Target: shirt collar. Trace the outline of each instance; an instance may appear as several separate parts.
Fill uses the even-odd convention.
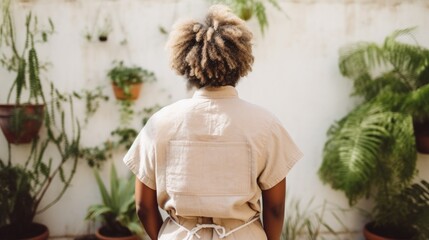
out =
[[[214,98],[218,99],[227,98],[236,98],[238,97],[238,93],[234,86],[222,86],[220,87],[204,87],[199,89],[194,92],[193,98]]]

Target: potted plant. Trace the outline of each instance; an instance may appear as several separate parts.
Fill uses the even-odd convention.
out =
[[[39,77],[39,72],[44,66],[39,64],[35,43],[41,41],[46,41],[47,37],[53,30],[53,25],[50,20],[51,31],[45,32],[39,32],[35,18],[29,12],[25,24],[25,38],[23,51],[18,53],[10,8],[10,1],[4,1],[2,6],[3,16],[0,26],[0,44],[6,44],[9,48],[11,55],[3,54],[0,61],[8,70],[18,72],[8,97],[9,102],[11,94],[15,89],[15,104],[5,106],[12,109],[9,115],[0,110],[0,116],[2,124],[7,123],[5,132],[7,143],[0,143],[8,146],[8,151],[0,152],[0,187],[2,191],[0,205],[0,239],[26,239],[38,236],[38,239],[47,239],[49,233],[47,227],[33,221],[37,214],[45,211],[59,201],[69,186],[76,170],[79,153],[80,133],[79,124],[73,113],[73,105],[72,96],[67,96],[61,93],[52,83],[44,86]],[[28,120],[39,127],[43,125],[45,129],[44,134],[28,139],[18,131],[27,125]],[[59,190],[54,198],[48,201],[43,201],[46,193],[53,182],[59,182]],[[17,147],[12,149],[10,143],[21,143],[31,141],[31,146],[27,148]],[[41,114],[35,116],[29,115],[30,111],[25,109],[32,104],[37,106],[35,112]],[[11,140],[7,134],[8,130],[18,140]],[[21,97],[28,97],[28,103],[21,103]],[[15,156],[16,152],[24,159],[18,160]],[[50,94],[45,96],[43,89],[48,89]],[[26,88],[27,90],[28,96],[23,95]],[[41,38],[36,40],[36,35]],[[36,135],[39,130],[35,130]]]
[[[79,156],[80,130],[78,122],[74,119],[73,114],[68,115],[63,109],[65,108],[64,103],[68,103],[73,113],[73,107],[71,98],[63,98],[57,96],[60,100],[50,102],[43,123],[48,133],[40,136],[32,141],[31,147],[28,152],[25,163],[13,163],[14,157],[14,152],[9,145],[8,158],[7,162],[0,159],[0,188],[2,191],[0,205],[0,239],[26,239],[38,236],[38,239],[47,239],[49,233],[47,227],[33,221],[36,215],[45,211],[59,201],[69,186],[75,173]],[[59,190],[56,194],[55,198],[46,203],[42,204],[42,200],[53,182],[59,182]],[[67,115],[71,117],[70,122],[72,130],[71,134],[68,133],[65,123]],[[61,120],[55,120],[57,115],[61,115]],[[22,155],[23,149],[19,149],[20,155]]]
[[[111,239],[115,237],[119,237],[123,240],[127,239],[128,240],[141,239],[136,235],[141,235],[143,230],[137,218],[134,196],[134,178],[122,179],[118,177],[117,172],[114,165],[112,165],[110,176],[110,193],[109,193],[98,172],[95,169],[95,177],[102,199],[102,203],[90,206],[86,218],[88,220],[101,220],[102,226],[97,230],[96,235],[98,239]]]
[[[1,218],[0,227],[0,236],[4,239],[17,239],[14,237],[27,238],[37,236],[42,239],[47,239],[49,232],[47,227],[41,224],[32,224],[32,208],[27,206],[33,206],[35,201],[31,194],[31,174],[21,167],[17,166],[6,165],[0,160],[0,185],[2,189],[2,193],[0,197],[0,220]],[[17,236],[18,232],[24,233],[23,235]]]
[[[329,183],[334,189],[344,191],[351,205],[363,197],[372,197],[375,202],[373,212],[373,221],[367,227],[378,235],[386,237],[381,239],[409,239],[414,238],[427,239],[429,235],[427,228],[427,214],[429,206],[429,198],[424,198],[429,186],[424,182],[415,185],[411,185],[416,172],[416,163],[417,155],[415,137],[416,132],[413,127],[413,123],[427,120],[429,115],[429,51],[421,46],[413,45],[398,41],[399,36],[412,34],[410,29],[396,31],[387,37],[382,45],[374,43],[360,43],[345,47],[340,53],[340,70],[342,74],[354,81],[354,95],[362,96],[362,102],[344,118],[332,125],[328,132],[328,138],[324,147],[323,162],[319,172],[320,177],[325,183]],[[424,200],[417,205],[415,201],[404,201],[408,193]],[[414,209],[427,209],[417,211]]]
[[[217,0],[217,2],[220,2],[230,6],[237,16],[246,21],[250,20],[254,16],[255,16],[259,24],[262,34],[268,26],[268,21],[266,11],[265,2],[268,2],[278,10],[282,10],[277,0],[267,0],[269,1],[261,0]]]
[[[7,104],[0,104],[0,126],[8,142],[16,144],[24,143],[28,143],[36,137],[43,122],[45,103],[45,98],[39,74],[40,70],[38,56],[35,46],[36,36],[40,37],[39,41],[46,41],[48,36],[53,33],[53,23],[49,21],[51,29],[47,31],[39,32],[36,27],[37,21],[34,21],[31,13],[27,15],[25,26],[26,40],[20,52],[19,50],[14,30],[13,21],[10,10],[10,1],[5,1],[2,6],[4,16],[0,26],[1,34],[0,44],[8,45],[10,57],[4,53],[1,57],[0,62],[7,70],[16,72],[16,77],[10,89],[7,99]],[[12,104],[10,100],[12,92],[15,92],[15,102]],[[28,97],[27,102],[21,102],[22,97]],[[26,88],[28,92],[27,96],[24,95]]]
[[[156,81],[154,73],[140,67],[136,66],[128,66],[124,65],[123,61],[113,61],[114,66],[108,71],[108,75],[112,84],[115,95],[117,99],[122,100],[135,100],[139,97],[140,90],[142,83],[147,82]]]
[[[106,42],[108,39],[109,34],[113,31],[113,29],[112,24],[110,18],[106,17],[104,20],[104,22],[98,30],[98,38],[100,42]]]

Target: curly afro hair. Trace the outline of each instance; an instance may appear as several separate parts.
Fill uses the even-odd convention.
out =
[[[229,8],[223,5],[214,5],[209,10],[204,24],[194,20],[190,20],[177,24],[171,34],[168,45],[171,50],[171,54],[170,59],[172,68],[180,75],[184,75],[188,80],[188,87],[194,86],[198,88],[209,86],[210,87],[217,87],[229,85],[235,86],[240,78],[247,75],[251,70],[254,59],[252,53],[252,34],[245,24],[245,22],[233,14]]]

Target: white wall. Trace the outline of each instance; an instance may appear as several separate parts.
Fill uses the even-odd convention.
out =
[[[401,1],[397,0],[348,0],[280,1],[285,14],[268,7],[270,26],[265,36],[261,36],[255,20],[248,22],[255,34],[254,44],[255,62],[253,72],[239,83],[238,90],[242,98],[261,105],[275,113],[282,121],[305,154],[304,159],[297,164],[288,177],[288,191],[291,198],[299,198],[305,201],[315,196],[317,204],[325,200],[347,208],[347,202],[342,193],[334,191],[321,183],[316,174],[322,160],[321,156],[328,126],[352,109],[357,99],[350,99],[351,82],[341,76],[338,70],[338,49],[345,44],[363,40],[381,42],[386,35],[399,28],[418,26],[415,34],[421,45],[429,46],[429,33],[425,31],[429,20],[429,2],[422,0]],[[47,15],[53,19],[57,33],[39,51],[41,58],[49,60],[53,65],[46,75],[48,79],[55,81],[62,90],[69,91],[91,88],[101,84],[106,86],[105,92],[112,96],[105,73],[113,60],[122,59],[154,71],[158,78],[158,82],[144,87],[140,100],[136,104],[139,109],[156,103],[165,104],[192,95],[186,89],[185,81],[170,71],[164,45],[167,37],[157,29],[161,26],[168,30],[177,19],[184,17],[201,17],[209,5],[207,1],[177,0],[36,0],[27,2],[15,1],[14,9],[18,33],[22,34],[24,16],[31,9],[42,22]],[[60,202],[35,219],[48,225],[53,236],[75,235],[85,233],[93,228],[84,219],[87,207],[100,200],[91,169],[81,160],[71,187]],[[84,129],[84,144],[89,146],[99,144],[118,123],[119,116],[113,114],[119,107],[111,101],[102,106],[99,112]],[[97,41],[88,42],[84,37],[86,29],[93,29],[97,16],[101,23],[103,16],[111,16],[114,30],[105,44]],[[1,69],[2,83],[0,90],[0,102],[5,102],[7,91],[14,77]],[[364,222],[359,214],[350,212],[344,220],[351,230],[359,230]],[[420,176],[429,179],[429,157],[421,155],[419,159]],[[112,161],[120,168],[123,175],[128,174],[121,162],[121,156],[125,153],[119,152]],[[1,158],[7,151],[3,134],[0,138]],[[104,164],[103,175],[107,177],[111,162]],[[126,46],[119,43],[124,39],[128,40]],[[368,203],[362,202],[360,206],[365,207]]]

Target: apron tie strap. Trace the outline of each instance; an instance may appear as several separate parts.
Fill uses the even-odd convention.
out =
[[[215,224],[198,224],[193,228],[190,230],[181,225],[174,220],[174,219],[170,218],[176,225],[183,229],[187,232],[187,236],[183,239],[186,240],[192,240],[195,235],[198,239],[201,239],[201,236],[197,234],[201,229],[208,228],[212,228],[216,233],[220,239],[224,239],[225,238],[231,234],[251,224],[259,219],[259,217],[256,217],[250,221],[235,228],[228,232],[227,233],[225,227]]]

